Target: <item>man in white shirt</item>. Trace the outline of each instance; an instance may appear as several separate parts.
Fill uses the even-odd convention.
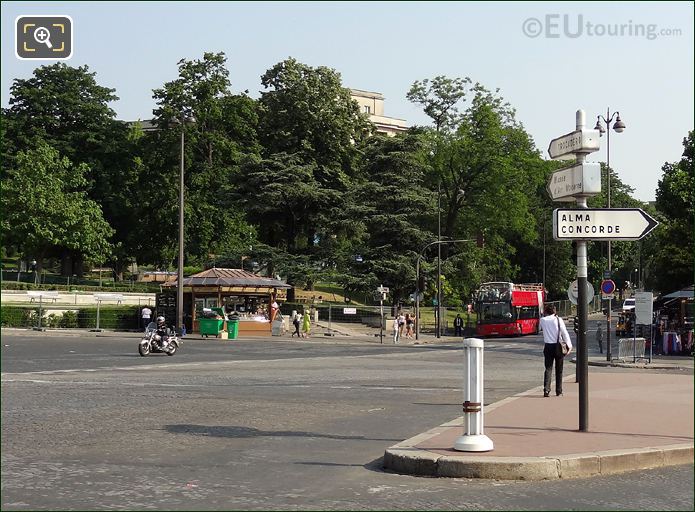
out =
[[[143,308],[141,313],[142,317],[143,327],[147,329],[147,326],[150,322],[152,311],[149,307],[147,307],[147,306]]]
[[[544,339],[544,357],[545,361],[544,384],[544,397],[548,397],[550,392],[553,363],[555,363],[556,387],[556,395],[561,397],[562,393],[563,355],[560,339],[564,340],[567,344],[571,353],[572,347],[571,339],[564,322],[562,318],[556,316],[555,306],[551,304],[547,304],[544,309],[545,316],[540,319],[540,329],[542,330]]]

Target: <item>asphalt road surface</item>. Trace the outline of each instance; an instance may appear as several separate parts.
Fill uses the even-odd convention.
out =
[[[153,510],[275,509],[292,510],[426,510],[482,509],[585,510],[693,510],[693,466],[683,466],[578,480],[529,482],[421,478],[384,472],[381,461],[385,448],[460,415],[462,353],[458,344],[398,346],[328,340],[187,341],[175,356],[138,357],[136,338],[33,335],[22,332],[2,335],[2,510]],[[486,404],[540,385],[542,377],[542,342],[535,336],[486,341],[485,362]],[[591,368],[591,372],[617,370]]]

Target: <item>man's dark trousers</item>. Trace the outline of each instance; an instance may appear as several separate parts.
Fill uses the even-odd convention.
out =
[[[558,395],[562,394],[562,385],[563,363],[564,357],[562,353],[562,349],[560,343],[546,343],[544,349],[545,368],[544,377],[544,393],[549,395],[553,367],[553,363],[555,363],[556,381],[556,394]]]

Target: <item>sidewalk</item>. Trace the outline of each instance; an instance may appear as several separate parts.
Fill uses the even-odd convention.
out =
[[[485,407],[484,432],[494,443],[494,450],[485,453],[459,452],[452,448],[457,437],[463,434],[461,417],[391,447],[385,451],[384,467],[399,473],[444,477],[535,480],[584,477],[679,464],[693,464],[693,375],[616,371],[611,373],[589,372],[588,432],[578,432],[578,388],[573,373],[564,380],[564,396],[543,398],[542,386]]]

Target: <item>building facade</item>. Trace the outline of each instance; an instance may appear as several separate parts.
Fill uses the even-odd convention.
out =
[[[361,112],[367,114],[370,120],[375,126],[377,132],[386,134],[388,136],[395,136],[396,134],[406,132],[409,127],[405,120],[384,115],[384,97],[381,93],[355,89],[349,89],[352,97],[358,104]]]

